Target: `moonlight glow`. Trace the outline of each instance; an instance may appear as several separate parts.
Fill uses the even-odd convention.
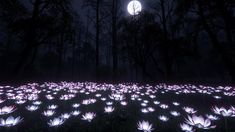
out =
[[[132,0],[134,1],[131,1],[128,5],[127,9],[129,13],[129,14],[134,15],[138,15],[141,11],[142,10],[142,6],[140,2],[136,0]]]

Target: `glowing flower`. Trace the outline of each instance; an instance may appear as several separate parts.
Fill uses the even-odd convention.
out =
[[[158,101],[154,101],[154,105],[155,104],[157,105],[161,103]]]
[[[157,96],[153,95],[148,96],[153,99],[156,98],[156,97]]]
[[[147,108],[149,112],[154,112],[156,110],[152,107],[149,107]]]
[[[64,119],[69,119],[70,118],[70,114],[69,113],[65,113],[60,116],[60,117]]]
[[[218,116],[212,115],[207,114],[206,117],[211,120],[218,120],[220,118]]]
[[[83,115],[82,116],[82,120],[88,120],[86,121],[91,122],[92,119],[95,118],[96,114],[92,112],[88,112]]]
[[[167,109],[169,106],[165,104],[161,104],[160,107],[160,108],[165,109]]]
[[[72,105],[73,108],[77,108],[81,105],[77,103],[76,103]]]
[[[148,105],[145,103],[141,103],[141,107],[142,106],[144,107]]]
[[[127,102],[125,101],[121,101],[121,103],[120,104],[124,106],[128,105],[127,104]]]
[[[83,105],[87,105],[92,104],[96,102],[96,99],[85,99],[87,100],[83,100],[82,103]]]
[[[169,120],[169,118],[163,115],[160,115],[159,118],[161,121],[165,122]]]
[[[76,110],[74,111],[73,111],[70,113],[74,116],[78,116],[80,113],[80,111]]]
[[[106,102],[106,105],[113,105],[113,102]]]
[[[223,107],[219,108],[216,106],[213,108],[211,109],[213,110],[215,114],[221,115],[225,117],[231,117],[235,116],[234,114],[233,116],[233,112],[232,109],[226,109]]]
[[[181,130],[187,132],[194,132],[195,131],[192,126],[189,125],[184,123],[182,124],[180,124]]]
[[[102,101],[106,101],[106,98],[101,98]]]
[[[171,111],[171,113],[170,111],[171,115],[176,116],[174,117],[180,116],[180,113],[176,111]]]
[[[5,100],[0,99],[0,104],[4,102]]]
[[[195,108],[187,107],[183,107],[183,110],[188,113],[191,114],[193,114],[197,112],[197,111],[193,109]]]
[[[0,121],[0,126],[7,127],[9,127],[14,126],[23,121],[23,118],[19,117],[15,118],[11,116],[9,117],[5,120],[1,118]]]
[[[114,94],[109,95],[110,99],[116,100],[117,101],[121,101],[125,99],[125,96],[122,94],[116,94],[112,93]]]
[[[148,121],[141,121],[143,122],[138,122],[137,124],[138,130],[146,132],[150,132],[154,130],[152,127],[152,123],[151,125]]]
[[[212,96],[216,99],[221,99],[221,96]]]
[[[55,105],[50,105],[49,104],[48,109],[53,109],[53,110],[57,108],[59,106]]]
[[[61,118],[54,118],[54,119],[49,121],[48,124],[50,127],[58,126],[63,124],[65,120]]]
[[[190,117],[192,116],[188,116],[188,120],[187,118],[185,122],[190,125],[194,126],[198,128],[205,129],[209,129],[217,127],[214,125],[213,127],[211,124],[211,120],[209,119],[205,119],[201,116],[192,115],[194,116]]]
[[[35,105],[39,105],[43,103],[40,101],[36,101],[32,103]]]
[[[101,97],[103,95],[99,94],[94,95],[97,97]]]
[[[16,103],[19,104],[23,104],[27,101],[25,100],[17,100]]]
[[[150,102],[147,100],[143,100],[143,102],[147,104],[148,103]]]
[[[50,95],[46,95],[46,98],[49,100],[53,100],[54,98],[54,97]]]
[[[235,107],[231,106],[231,108],[229,109],[231,109],[233,113],[233,117],[235,117]]]
[[[40,107],[33,105],[29,105],[25,107],[27,108],[26,109],[30,111],[35,111]]]
[[[149,113],[149,110],[146,108],[142,108],[141,111],[143,113]]]
[[[4,115],[14,112],[16,109],[16,107],[14,106],[4,106],[4,107],[0,109],[0,115]]]
[[[105,112],[106,113],[110,113],[114,111],[114,108],[111,106],[106,107],[104,108]]]
[[[46,110],[48,111],[44,111],[43,114],[44,115],[48,117],[54,115],[55,113],[55,111],[51,110]]]
[[[173,102],[172,104],[176,106],[179,106],[181,104],[177,102]]]

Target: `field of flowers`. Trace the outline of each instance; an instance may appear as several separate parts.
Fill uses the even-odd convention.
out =
[[[70,132],[74,131],[83,132],[141,132],[182,132],[206,131],[217,132],[235,132],[235,88],[230,86],[208,86],[187,84],[177,85],[158,84],[154,86],[148,85],[142,85],[130,83],[116,84],[101,84],[89,82],[78,83],[66,82],[54,83],[46,82],[42,84],[36,83],[30,83],[19,86],[0,86],[0,132],[9,132],[13,131],[22,132],[44,132],[61,131]]]

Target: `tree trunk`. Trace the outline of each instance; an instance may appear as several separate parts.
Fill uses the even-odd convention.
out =
[[[160,0],[161,11],[162,15],[161,13],[162,19],[162,23],[164,35],[164,45],[163,47],[165,56],[164,54],[164,56],[166,69],[165,74],[165,78],[168,82],[172,73],[172,64],[171,59],[169,55],[169,50],[170,46],[169,48],[168,38],[167,23],[165,9],[165,5],[164,0]]]
[[[37,46],[32,49],[33,51],[32,52],[32,56],[30,61],[28,65],[27,66],[28,69],[32,68],[30,67],[33,66],[36,58],[37,57],[38,47]]]
[[[214,33],[207,22],[206,18],[204,14],[204,11],[202,7],[199,2],[198,6],[199,4],[199,10],[198,14],[200,17],[205,30],[208,34],[213,45],[220,55],[221,55],[223,63],[225,64],[225,66],[229,72],[231,78],[231,82],[234,83],[235,83],[235,68],[234,70],[235,65],[233,61],[233,58],[230,58],[233,56],[230,56],[222,46],[221,46],[216,34],[214,34]]]
[[[100,42],[99,44],[100,40],[100,11],[99,13],[100,9],[100,0],[97,0],[96,7],[96,56],[95,54],[96,58],[96,66],[95,64],[96,68],[96,79],[100,78],[99,77],[99,64],[100,66],[99,57],[99,50]]]
[[[29,60],[29,57],[32,52],[33,49],[37,46],[38,46],[36,38],[36,26],[37,20],[39,16],[39,9],[41,4],[41,0],[36,0],[34,3],[33,8],[33,12],[29,26],[29,28],[25,37],[26,45],[26,46],[21,53],[20,58],[18,62],[14,71],[15,71],[17,76],[19,76],[21,72],[23,72],[25,67],[27,64]]]
[[[113,79],[114,81],[117,77],[118,63],[117,48],[117,26],[116,28],[117,24],[117,0],[113,0],[112,3],[112,50],[113,62],[112,67],[113,65]]]
[[[230,15],[229,16],[229,12],[227,8],[226,7],[226,1],[222,0],[216,0],[217,6],[219,10],[219,12],[221,16],[224,21],[225,26],[225,30],[227,41],[231,46],[233,40],[232,33],[231,28],[232,30],[231,25],[232,25],[231,21],[232,19]]]
[[[58,52],[59,56],[58,57],[58,67],[56,77],[58,80],[61,76],[61,74],[63,65],[62,64],[63,60],[63,56],[64,42],[64,36],[63,32],[60,36],[59,47],[58,48]]]

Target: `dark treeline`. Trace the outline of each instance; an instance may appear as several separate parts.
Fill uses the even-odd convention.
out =
[[[235,83],[235,5],[234,0],[150,0],[142,1],[143,5],[143,10],[139,15],[133,16],[128,15],[126,8],[127,1],[121,0],[16,0],[0,0],[0,77],[1,81],[8,81],[12,82],[30,80],[34,80],[53,81],[57,80],[96,81],[102,81],[163,82],[204,82]]]

